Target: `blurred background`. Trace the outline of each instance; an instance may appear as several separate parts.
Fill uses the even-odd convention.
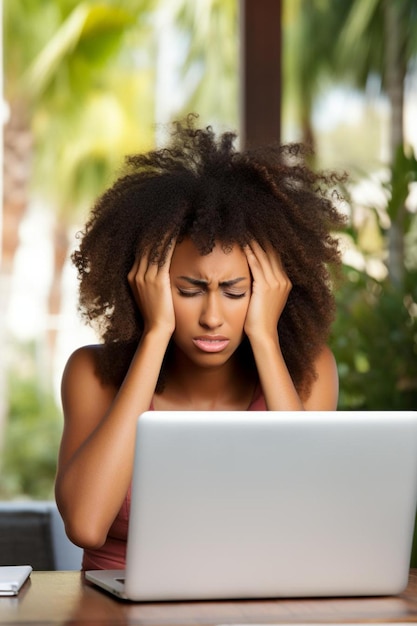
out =
[[[59,389],[63,367],[70,353],[82,344],[96,341],[91,330],[82,326],[77,313],[77,278],[68,259],[95,197],[111,183],[125,155],[163,145],[167,122],[198,112],[201,124],[211,124],[217,131],[236,129],[243,141],[306,141],[315,148],[314,167],[349,171],[349,182],[341,191],[350,226],[341,236],[344,255],[344,280],[336,289],[338,312],[330,339],[340,374],[340,410],[417,409],[417,46],[417,0],[166,0],[3,0],[2,189],[0,299],[0,499],[52,500],[56,458],[62,426]],[[273,90],[269,99],[256,85],[256,79]],[[263,120],[263,132],[256,124]]]

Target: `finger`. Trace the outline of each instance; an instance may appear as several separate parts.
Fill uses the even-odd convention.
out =
[[[156,266],[156,269],[158,270],[168,267],[169,268],[175,247],[176,241],[176,237],[172,237],[171,233],[167,233],[157,246],[152,249],[148,254],[148,258],[149,266]]]
[[[172,259],[176,245],[177,238],[175,237],[170,237],[170,238],[167,244],[167,250],[165,258],[165,262],[164,264],[169,268],[171,264]]]
[[[135,275],[136,277],[138,271],[141,258],[139,255],[137,255],[133,264],[127,275],[128,281],[131,285],[133,281],[134,283]]]
[[[150,270],[154,270],[153,273],[156,277],[160,274],[169,274],[172,258],[175,248],[176,238],[172,238],[168,235],[165,240],[159,245],[158,252],[152,259],[149,263],[148,271]]]
[[[261,259],[265,259],[269,265],[277,275],[282,275],[288,277],[283,264],[281,256],[278,251],[271,246],[269,246],[264,250],[257,242],[253,242]]]
[[[247,256],[249,265],[253,274],[254,279],[262,277],[265,282],[271,286],[284,286],[287,291],[291,290],[292,284],[285,270],[280,256],[278,252],[270,246],[265,251],[258,242],[253,241],[248,248],[248,252]]]
[[[138,277],[143,277],[158,274],[159,270],[170,267],[171,262],[177,239],[172,237],[168,234],[164,240],[159,245],[156,251],[150,247],[137,254],[134,262],[127,276],[129,283],[133,284]],[[163,257],[164,249],[166,252],[164,259]]]
[[[128,281],[132,290],[136,293],[139,284],[143,283],[147,278],[151,278],[152,271],[152,267],[157,269],[157,264],[156,266],[151,263],[149,259],[149,252],[148,250],[141,254],[137,254],[133,265],[131,269],[128,274]]]
[[[280,257],[278,253],[272,246],[268,246],[264,249],[258,242],[254,241],[250,244],[253,250],[260,263],[264,263],[268,266],[275,267],[280,267],[282,270],[282,265]]]
[[[247,247],[247,254],[248,262],[253,272],[255,272],[255,276],[263,277],[268,282],[274,278],[275,273],[271,263],[270,255],[262,248],[258,242],[254,241]]]
[[[139,275],[146,279],[155,280],[160,276],[169,275],[172,258],[175,248],[176,238],[170,238],[168,242],[169,234],[166,239],[160,244],[156,253],[148,251],[140,260],[138,271]]]

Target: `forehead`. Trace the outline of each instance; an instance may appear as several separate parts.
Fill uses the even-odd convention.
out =
[[[208,280],[228,280],[239,277],[250,277],[249,267],[244,253],[239,246],[234,245],[225,252],[222,248],[221,244],[216,244],[212,251],[206,255],[201,255],[199,251],[190,239],[187,239],[176,245],[171,262],[171,268],[170,272],[172,276],[191,276]]]

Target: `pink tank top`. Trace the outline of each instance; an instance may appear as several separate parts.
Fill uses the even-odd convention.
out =
[[[125,569],[126,547],[130,509],[131,497],[131,489],[130,486],[122,506],[110,529],[105,543],[101,548],[94,550],[85,549],[83,555],[82,570],[105,569]],[[258,388],[252,402],[248,409],[250,411],[267,411],[262,391]],[[151,405],[150,410],[154,410]]]

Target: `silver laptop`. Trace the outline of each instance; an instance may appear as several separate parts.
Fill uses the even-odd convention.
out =
[[[138,421],[126,571],[90,571],[85,574],[88,579],[120,597],[136,601],[379,595],[399,594],[407,586],[417,499],[417,412],[189,412],[146,412]]]

